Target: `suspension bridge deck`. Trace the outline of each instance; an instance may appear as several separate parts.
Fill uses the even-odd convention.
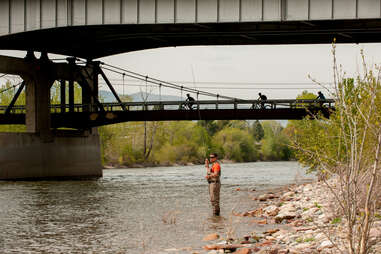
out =
[[[51,120],[53,129],[62,127],[79,129],[132,121],[169,121],[192,120],[247,120],[251,119],[256,120],[295,120],[302,119],[307,116],[315,116],[320,113],[325,117],[329,117],[332,110],[334,110],[334,100],[328,100],[321,101],[313,100],[269,100],[265,101],[251,100],[211,100],[207,101],[195,101],[192,106],[183,101],[130,102],[120,103],[106,103],[96,106],[76,104],[71,107],[67,105],[51,105]],[[25,106],[15,106],[6,113],[7,106],[0,106],[0,124],[25,124]]]

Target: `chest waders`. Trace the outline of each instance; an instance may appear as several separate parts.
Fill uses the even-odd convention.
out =
[[[212,207],[213,211],[213,215],[218,216],[220,215],[220,192],[221,184],[220,180],[221,172],[221,168],[218,173],[218,177],[217,177],[213,179],[208,179],[209,194]],[[207,174],[209,175],[212,173],[210,168],[208,168],[208,170]],[[212,167],[213,169],[213,164]]]

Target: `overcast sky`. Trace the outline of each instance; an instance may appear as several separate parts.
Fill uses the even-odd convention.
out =
[[[308,73],[321,82],[332,82],[332,60],[331,45],[286,45],[278,46],[272,45],[270,46],[243,46],[173,47],[132,52],[100,59],[104,62],[146,75],[168,81],[172,81],[178,84],[212,92],[247,99],[252,98],[256,99],[258,92],[265,93],[269,98],[294,98],[303,90],[316,92],[320,89],[318,85],[314,85],[308,77]],[[381,63],[381,44],[351,44],[349,45],[337,45],[338,60],[349,75],[355,75],[360,69],[361,64],[360,57],[360,50],[364,49],[369,64]],[[141,89],[145,90],[145,82],[133,81],[126,77],[124,84],[124,93],[129,94],[137,92]],[[119,92],[123,93],[122,84],[122,75],[107,73]],[[0,51],[0,54],[23,56],[24,53],[5,51]],[[162,90],[163,94],[180,95],[179,91]],[[158,89],[151,87],[152,93],[158,93]],[[107,88],[103,85],[103,89]]]

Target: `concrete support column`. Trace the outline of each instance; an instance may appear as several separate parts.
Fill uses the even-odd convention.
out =
[[[69,112],[74,112],[74,101],[75,103],[74,98],[74,82],[71,80],[70,80],[68,85],[69,89],[68,87],[69,103]]]
[[[61,80],[60,83],[60,99],[61,109],[61,113],[65,113],[66,111],[66,82],[65,80]]]
[[[26,126],[27,132],[32,133],[39,133],[42,137],[50,134],[51,121],[50,112],[50,88],[52,82],[48,76],[48,73],[38,71],[33,79],[26,80]]]
[[[98,74],[99,62],[93,62],[91,61],[87,63],[86,68],[82,72],[83,77],[86,84],[82,84],[82,103],[87,106],[84,107],[84,111],[93,111],[97,108],[96,105],[96,99],[98,99]]]
[[[68,83],[68,87],[69,111],[70,113],[74,112],[75,97],[74,92],[74,83],[73,74],[75,71],[76,59],[71,57],[72,58],[67,58],[70,68],[71,76]]]

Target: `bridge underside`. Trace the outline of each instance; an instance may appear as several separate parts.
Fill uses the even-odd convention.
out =
[[[0,44],[2,49],[17,50],[28,50],[43,51],[92,59],[120,53],[153,48],[196,45],[248,45],[271,44],[306,44],[331,43],[335,37],[338,43],[356,43],[381,42],[381,21],[377,19],[360,19],[358,20],[332,20],[310,21],[261,22],[220,23],[176,24],[103,25],[62,27],[13,34],[0,37]]]
[[[329,108],[312,108],[308,109],[302,108],[296,108],[292,109],[284,108],[278,109],[229,109],[207,110],[163,110],[141,111],[118,111],[103,113],[99,113],[81,112],[64,114],[56,113],[51,115],[51,127],[58,128],[64,127],[68,128],[83,129],[124,122],[137,121],[168,121],[191,120],[275,120],[299,120],[309,115],[313,116],[321,112],[322,116],[329,117]],[[0,124],[25,124],[25,114],[11,114],[9,115],[0,115]]]

